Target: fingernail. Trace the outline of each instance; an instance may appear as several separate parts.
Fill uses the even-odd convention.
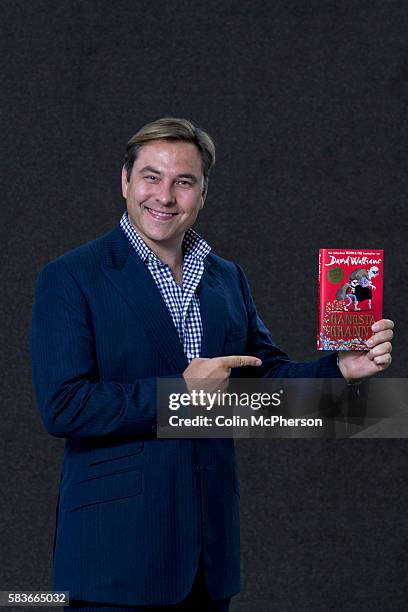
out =
[[[373,323],[372,330],[376,332],[376,331],[380,331],[381,327],[378,323],[375,323],[374,325]]]
[[[367,342],[367,346],[369,346],[369,347],[373,346],[373,342],[370,338]]]
[[[262,361],[258,359],[256,362],[256,366],[258,366],[262,365]]]

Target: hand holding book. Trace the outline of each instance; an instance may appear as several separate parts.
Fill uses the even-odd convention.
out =
[[[368,351],[339,351],[339,368],[344,378],[351,381],[357,379],[366,378],[374,375],[387,368],[391,363],[392,359],[391,354],[394,323],[391,319],[381,319],[370,327],[374,333],[366,343]]]

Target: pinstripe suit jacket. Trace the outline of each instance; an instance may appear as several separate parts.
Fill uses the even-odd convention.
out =
[[[59,492],[54,549],[53,589],[70,591],[71,598],[126,605],[173,604],[184,598],[191,588],[202,549],[208,587],[212,598],[225,598],[239,591],[239,486],[232,439],[185,440],[156,440],[156,377],[181,375],[188,364],[170,315],[151,276],[118,225],[107,234],[68,253],[48,264],[38,276],[30,335],[30,352],[36,398],[47,432],[66,439]],[[211,254],[205,260],[205,269],[200,286],[200,307],[203,326],[202,357],[236,354],[258,355],[263,361],[257,376],[341,376],[332,355],[313,363],[295,364],[273,344],[272,338],[257,314],[245,276],[238,266]]]

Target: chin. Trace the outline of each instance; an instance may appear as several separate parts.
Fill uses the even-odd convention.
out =
[[[158,242],[162,242],[170,240],[175,236],[171,234],[166,234],[159,232],[145,232],[145,236],[152,241]]]

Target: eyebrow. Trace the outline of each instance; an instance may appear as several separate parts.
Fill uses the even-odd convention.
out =
[[[193,174],[189,173],[183,173],[185,172],[178,174],[176,178],[187,178],[193,181],[194,182],[198,182],[198,181],[197,177]],[[156,174],[161,175],[160,171],[151,166],[146,166],[140,170],[140,174],[142,174],[146,172],[151,172]]]

